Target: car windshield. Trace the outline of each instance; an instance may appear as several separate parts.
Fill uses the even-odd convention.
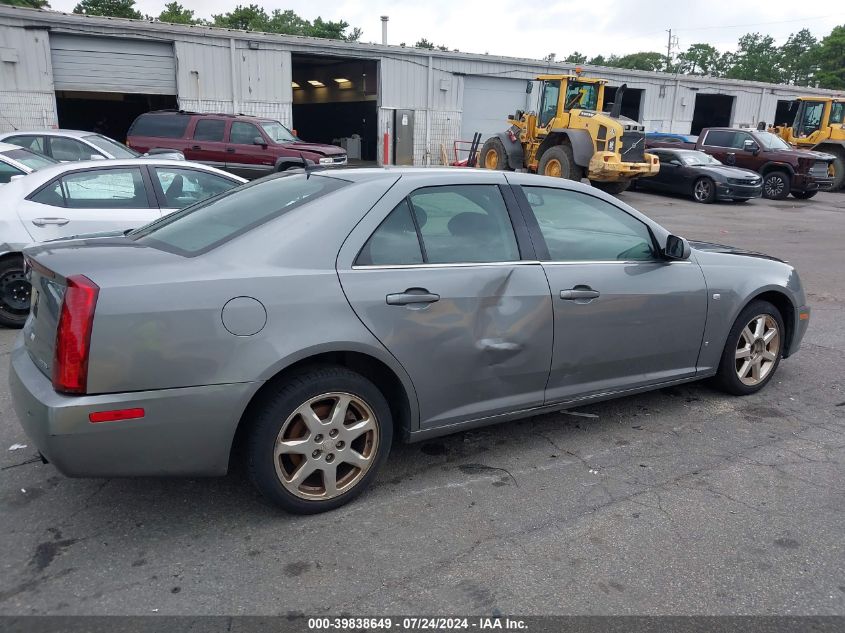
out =
[[[143,244],[188,256],[198,255],[209,250],[270,220],[345,186],[349,182],[336,178],[302,173],[274,176],[250,183],[192,205],[145,226],[128,233],[128,237]]]
[[[88,142],[118,159],[129,158],[135,158],[141,155],[122,144],[107,137],[97,134],[86,136],[83,138]]]
[[[46,156],[24,149],[14,149],[2,153],[9,158],[27,166],[31,169],[36,170],[58,163],[58,161]]]
[[[772,133],[764,131],[756,131],[756,137],[765,149],[791,149],[791,146],[780,137]]]
[[[696,166],[719,165],[722,163],[706,153],[697,151],[689,151],[687,152],[679,152],[680,157],[684,164],[688,166]]]
[[[275,142],[289,142],[299,140],[294,134],[278,121],[262,121],[260,124],[268,136]]]

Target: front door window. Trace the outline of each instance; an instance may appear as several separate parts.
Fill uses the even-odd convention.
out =
[[[547,127],[555,117],[557,113],[558,102],[560,93],[560,81],[544,81],[538,123],[539,127]]]

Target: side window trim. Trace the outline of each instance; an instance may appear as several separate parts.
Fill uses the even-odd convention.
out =
[[[413,223],[422,258],[423,265],[428,264],[429,262],[425,244],[422,238],[421,228],[419,222],[416,209],[411,196],[411,191],[404,198],[410,211],[411,218]]]
[[[37,204],[44,204],[34,200],[42,191],[54,186],[58,183],[62,198],[63,205],[55,208],[67,208],[67,198],[63,181],[62,176],[57,176],[34,190],[27,196],[26,195],[25,200],[33,202]],[[55,205],[46,205],[50,207]]]
[[[651,227],[646,223],[630,214],[624,209],[603,199],[585,192],[575,192],[602,201],[640,223],[646,228],[653,250],[657,254],[654,258],[647,260],[561,260],[553,259],[543,236],[538,222],[525,193],[522,185],[513,185],[513,189],[529,230],[538,259],[542,262],[548,264],[601,263],[634,264],[651,264],[664,261],[658,256],[661,252]],[[557,188],[564,191],[572,191],[565,188]],[[553,186],[545,188],[555,189]]]

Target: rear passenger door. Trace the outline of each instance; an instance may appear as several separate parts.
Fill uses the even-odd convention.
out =
[[[197,118],[192,133],[192,137],[184,152],[187,160],[196,161],[221,169],[225,169],[227,159],[225,138],[227,119],[218,118]]]
[[[252,123],[244,121],[232,121],[229,132],[229,140],[226,150],[227,155],[226,164],[227,170],[243,177],[252,179],[261,177],[274,171],[275,161],[261,132],[257,126]],[[254,142],[259,139],[266,144],[261,145]]]
[[[100,169],[89,169],[68,173],[51,181],[32,193],[19,207],[20,218],[35,242],[96,232],[124,230],[140,226],[160,217],[161,213],[152,191],[146,170],[139,167],[113,167]]]
[[[370,212],[347,239],[338,258],[338,272],[346,296],[361,321],[401,363],[413,381],[419,404],[421,428],[433,428],[541,405],[551,357],[552,340],[552,316],[548,282],[539,263],[534,258],[523,221],[501,176],[479,178],[478,184],[443,185],[443,176],[412,180],[401,179]]]
[[[699,144],[697,148],[716,158],[723,163],[727,165],[734,164],[736,156],[736,149],[734,145],[735,132],[731,130],[708,130]]]

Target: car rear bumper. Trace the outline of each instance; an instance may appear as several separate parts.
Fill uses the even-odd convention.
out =
[[[717,200],[724,200],[750,199],[762,197],[762,182],[757,185],[740,185],[725,183],[719,183],[717,186]]]
[[[19,338],[11,356],[10,387],[13,405],[23,429],[44,457],[66,476],[77,477],[154,476],[211,476],[226,474],[232,440],[243,410],[261,383],[242,383],[87,396],[67,396],[56,393],[50,382],[33,363]],[[91,423],[88,416],[92,412],[143,407],[144,418],[112,422]]]

